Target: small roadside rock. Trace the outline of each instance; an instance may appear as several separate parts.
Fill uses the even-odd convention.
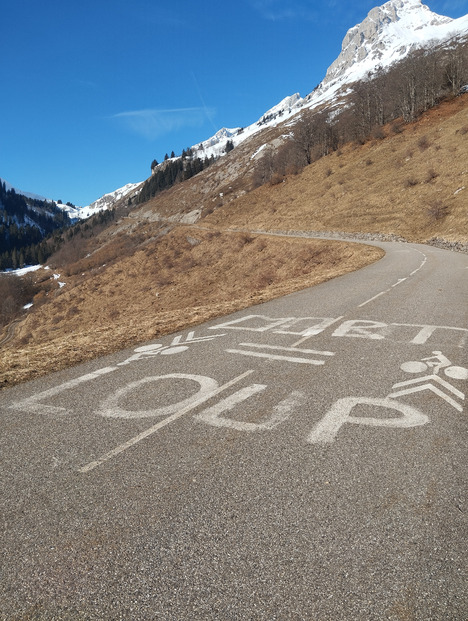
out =
[[[426,244],[445,249],[458,252],[468,253],[468,243],[464,243],[458,242],[448,241],[438,237],[432,237],[431,239],[427,240]]]

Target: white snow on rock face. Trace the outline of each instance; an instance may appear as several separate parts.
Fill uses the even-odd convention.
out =
[[[369,72],[380,66],[386,68],[403,58],[414,49],[428,45],[432,42],[441,42],[455,35],[468,32],[468,15],[457,20],[435,14],[419,0],[391,0],[381,6],[371,10],[365,20],[348,31],[343,41],[341,53],[329,68],[321,86],[322,90],[328,86],[332,86],[337,80],[348,83],[363,77]]]
[[[142,181],[137,183],[129,183],[122,187],[110,193],[106,194],[89,205],[84,207],[77,207],[71,208],[65,205],[60,205],[68,214],[71,219],[85,219],[99,212],[106,210],[111,209],[117,201],[132,193],[137,191],[138,186],[142,185]]]
[[[102,211],[112,208],[116,202],[133,192],[143,182],[129,183],[122,187],[110,193],[106,194],[89,205],[80,209],[78,218],[79,217],[83,219]]]
[[[265,113],[257,123],[260,122],[263,118],[267,118],[289,113],[295,107],[297,107],[297,105],[302,99],[299,93],[297,93],[283,99],[280,103],[273,107]]]

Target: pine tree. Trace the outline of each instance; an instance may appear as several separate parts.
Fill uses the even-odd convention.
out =
[[[11,262],[13,269],[17,269],[18,265],[18,259],[16,247],[15,249],[14,247],[11,253]]]

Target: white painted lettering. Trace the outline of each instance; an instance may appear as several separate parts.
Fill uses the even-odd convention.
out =
[[[235,320],[213,326],[208,329],[221,329],[244,330],[256,332],[264,332],[275,328],[284,324],[286,324],[294,320],[294,317],[284,318],[272,318],[261,315],[249,315]]]
[[[335,318],[326,318],[307,317],[303,318],[296,318],[292,321],[282,326],[282,329],[274,330],[275,333],[282,334],[287,334],[306,337],[316,336],[335,323],[344,318],[343,317]],[[302,330],[296,331],[292,331],[285,329],[295,326],[296,330],[301,327],[301,324],[305,324]]]
[[[218,384],[214,379],[204,376],[180,374],[175,373],[161,376],[152,376],[141,379],[131,383],[116,392],[103,402],[101,408],[97,413],[104,417],[115,418],[144,418],[160,416],[168,416],[197,402],[204,396],[212,393],[218,388]],[[119,401],[133,391],[138,388],[149,383],[154,383],[170,379],[179,379],[186,380],[192,383],[198,384],[199,389],[196,393],[185,399],[172,404],[146,410],[128,410],[124,409],[119,406]],[[157,400],[157,393],[154,398]]]
[[[389,329],[389,325],[381,322],[366,320],[350,320],[344,322],[338,329],[333,332],[332,336],[363,338],[374,340],[379,340],[383,339],[388,335]]]
[[[236,405],[265,390],[267,385],[253,384],[234,393],[206,410],[194,417],[213,426],[222,427],[228,427],[243,431],[252,431],[261,427],[261,425],[239,421],[221,416],[223,412],[231,411]]]
[[[203,403],[216,396],[240,382],[253,373],[253,370],[249,370],[229,381],[212,392],[201,396],[173,414],[165,418],[139,434],[113,449],[98,459],[87,464],[78,470],[82,473],[87,473],[91,471],[146,439],[150,437],[166,426],[174,422]]]
[[[36,414],[53,414],[62,416],[71,413],[66,408],[44,404],[39,402],[45,399],[52,398],[65,391],[76,387],[86,382],[94,380],[102,376],[117,370],[117,367],[105,367],[84,375],[42,392],[36,394],[23,400],[13,403],[9,408]]]
[[[439,326],[419,324],[405,324],[395,323],[391,325],[405,327],[416,328],[420,329],[414,338],[410,342],[411,344],[422,345],[426,343],[434,333],[437,330],[446,330],[459,333],[459,347],[464,347],[466,343],[468,335],[468,328],[462,328],[446,326]]]
[[[233,410],[236,406],[254,395],[264,391],[267,387],[263,385],[254,384],[246,388],[240,390],[199,414],[195,416],[195,418],[216,427],[225,427],[248,432],[270,430],[289,419],[294,409],[302,405],[305,400],[305,395],[298,391],[294,391],[285,399],[275,406],[269,419],[261,423],[257,423],[245,422],[222,416],[223,413]]]
[[[336,401],[332,407],[318,424],[314,428],[306,440],[311,444],[328,444],[333,442],[342,426],[346,423],[380,427],[401,428],[409,428],[426,424],[429,420],[428,416],[411,406],[396,401],[388,397],[384,398],[348,397]],[[358,405],[365,405],[384,408],[402,414],[402,416],[389,418],[363,417],[350,416],[351,411]]]

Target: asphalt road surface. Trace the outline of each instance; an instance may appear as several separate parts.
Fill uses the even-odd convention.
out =
[[[135,350],[125,351],[1,392],[2,567],[0,585],[0,619],[209,620],[213,619],[402,620],[465,620],[468,616],[466,499],[468,358],[468,256],[412,244],[380,244],[388,251],[384,259],[360,271],[307,290],[166,337]]]

